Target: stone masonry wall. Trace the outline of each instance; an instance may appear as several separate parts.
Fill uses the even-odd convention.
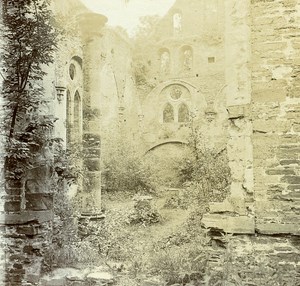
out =
[[[299,221],[300,175],[300,131],[299,127],[300,113],[300,90],[299,71],[300,55],[299,48],[300,4],[296,1],[283,0],[269,1],[254,0],[234,1],[225,1],[228,13],[226,38],[229,44],[226,55],[228,108],[230,137],[228,143],[230,161],[233,177],[233,183],[230,197],[221,204],[211,204],[210,214],[205,215],[203,221],[205,226],[235,234],[231,238],[225,254],[225,262],[219,262],[229,275],[226,279],[235,285],[300,285],[299,242],[300,225]],[[236,195],[241,198],[234,203],[233,199]],[[217,254],[220,249],[213,251]]]
[[[4,208],[0,214],[0,223],[2,239],[1,242],[2,255],[1,260],[4,264],[1,275],[3,280],[1,285],[35,285],[38,281],[41,273],[46,264],[47,256],[50,252],[52,236],[52,222],[53,216],[52,207],[52,195],[48,189],[48,193],[44,193],[38,188],[38,184],[34,185],[36,193],[32,193],[32,188],[28,187],[30,179],[27,179],[25,185],[23,181],[6,180],[5,185],[1,193],[1,199],[4,203]]]
[[[296,1],[252,1],[252,109],[253,131],[255,204],[256,216],[256,232],[267,234],[300,234],[300,210],[299,206],[300,192],[300,90],[299,66],[300,62],[299,42],[300,28],[300,4]]]

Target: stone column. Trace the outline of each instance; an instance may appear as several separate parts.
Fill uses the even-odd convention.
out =
[[[85,169],[82,197],[82,212],[95,213],[96,210],[101,208],[101,183],[100,160],[100,133],[101,129],[100,120],[100,110],[101,106],[100,97],[101,87],[100,76],[100,72],[103,66],[101,53],[102,47],[102,39],[101,30],[107,20],[107,18],[101,15],[93,13],[85,13],[78,16],[79,25],[83,42],[83,63],[84,83],[83,106],[83,146],[84,158],[83,165]]]
[[[229,163],[231,169],[232,179],[229,197],[223,203],[212,203],[210,206],[210,214],[205,215],[203,221],[207,227],[215,227],[231,233],[254,233],[254,212],[253,208],[254,204],[253,193],[253,165],[252,142],[252,125],[249,111],[251,99],[251,78],[250,61],[251,57],[250,16],[250,0],[229,0],[225,2],[225,58],[226,68],[225,72],[226,86],[225,90],[226,94],[228,115],[228,136],[227,147]]]

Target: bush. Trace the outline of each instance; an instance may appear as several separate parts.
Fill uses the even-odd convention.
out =
[[[152,197],[148,196],[140,196],[136,198],[135,199],[134,210],[129,216],[129,220],[130,224],[135,224],[150,225],[148,224],[158,223],[160,220],[160,216],[158,212],[151,204]]]
[[[195,241],[188,244],[178,247],[173,245],[170,247],[165,249],[161,249],[152,256],[150,260],[150,270],[153,274],[157,275],[161,275],[169,285],[177,283],[180,283],[180,285],[184,285],[190,282],[200,282],[205,272],[206,265],[209,257],[208,253],[205,249],[205,245],[198,242],[200,241]]]
[[[197,205],[205,205],[209,202],[224,200],[228,194],[231,177],[230,169],[228,163],[227,153],[225,147],[221,148],[210,147],[206,141],[205,143],[205,138],[197,129],[192,131],[189,142],[190,150],[183,162],[180,172],[181,182],[185,185],[186,189],[184,201],[188,200],[190,202]]]
[[[104,190],[108,192],[115,192],[132,191],[136,192],[143,191],[150,191],[156,188],[150,166],[145,164],[141,154],[133,144],[119,137],[112,137],[109,142],[109,146],[104,146],[103,159],[103,170],[102,179],[103,177]]]

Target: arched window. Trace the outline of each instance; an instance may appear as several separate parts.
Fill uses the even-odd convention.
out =
[[[181,32],[182,28],[182,17],[181,13],[178,12],[173,15],[173,28],[174,34],[179,34]]]
[[[189,120],[189,110],[186,104],[182,103],[183,104],[180,104],[178,111],[178,122],[188,122]]]
[[[169,103],[168,102],[163,111],[163,122],[166,123],[174,122],[174,110],[173,106]]]
[[[182,69],[185,71],[190,71],[192,69],[193,65],[193,53],[192,48],[188,46],[184,46],[181,50],[181,55]]]
[[[164,49],[160,51],[160,69],[162,74],[169,74],[170,70],[170,54],[168,50],[166,49]]]
[[[72,62],[69,67],[69,74],[72,81],[75,77],[76,71],[76,67]]]
[[[78,138],[80,138],[80,133],[81,127],[80,129],[81,123],[81,101],[80,96],[78,91],[76,91],[74,98],[74,130],[73,128],[74,135]]]

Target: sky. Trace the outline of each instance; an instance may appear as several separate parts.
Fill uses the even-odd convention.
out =
[[[120,26],[126,29],[130,36],[134,35],[135,29],[137,28],[140,16],[153,15],[165,15],[170,8],[174,4],[175,0],[81,0],[88,8],[94,12],[100,13],[105,15],[108,19],[108,25],[115,26]]]

